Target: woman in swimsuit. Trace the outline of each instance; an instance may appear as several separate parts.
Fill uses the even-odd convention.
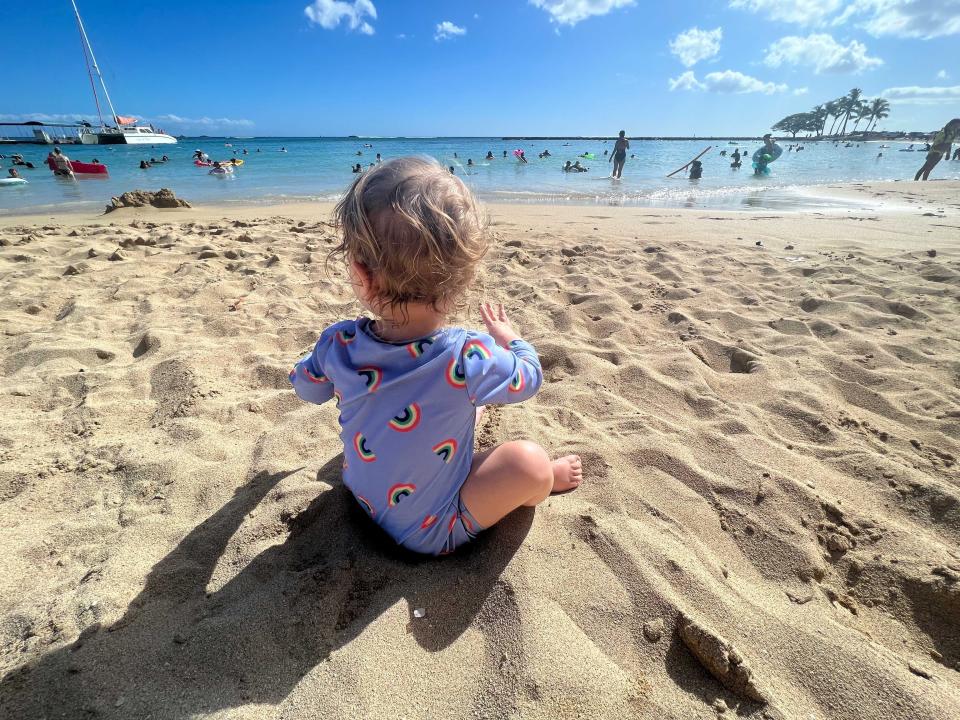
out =
[[[611,155],[609,162],[613,162],[613,168],[612,177],[617,178],[621,177],[626,158],[626,150],[629,149],[629,142],[625,137],[625,131],[621,130],[615,144],[614,151]]]

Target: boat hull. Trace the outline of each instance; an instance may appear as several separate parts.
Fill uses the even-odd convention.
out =
[[[81,135],[81,143],[85,145],[95,145],[130,144],[143,145],[176,144],[176,137],[161,133],[149,133],[123,134],[112,132],[99,133],[95,132],[89,132]]]

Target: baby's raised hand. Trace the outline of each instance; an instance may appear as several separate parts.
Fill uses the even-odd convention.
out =
[[[479,307],[480,313],[488,332],[498,345],[506,349],[510,342],[521,338],[512,327],[502,304],[494,305],[488,302],[482,302]]]

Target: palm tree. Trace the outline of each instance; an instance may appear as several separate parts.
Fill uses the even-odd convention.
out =
[[[845,134],[846,125],[852,113],[858,109],[862,92],[861,88],[852,88],[844,99],[844,120],[840,132],[841,137]]]
[[[880,119],[883,119],[889,116],[890,112],[890,105],[887,100],[878,97],[873,99],[870,108],[870,117],[872,121],[872,128],[868,124],[868,129],[874,129]]]
[[[814,107],[812,111],[812,121],[811,126],[815,126],[814,130],[817,136],[822,135],[822,128],[825,123],[828,112],[823,104]]]
[[[837,122],[842,115],[846,100],[845,96],[832,101],[831,101],[826,104],[831,116],[833,116],[833,121],[831,124],[830,134],[832,137]]]
[[[855,133],[860,122],[865,119],[869,118],[871,114],[871,106],[868,102],[859,101],[853,112],[856,116],[856,120],[851,133]]]

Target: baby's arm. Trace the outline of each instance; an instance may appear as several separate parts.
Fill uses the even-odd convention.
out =
[[[316,404],[322,404],[331,399],[334,391],[333,384],[323,372],[323,361],[330,344],[332,333],[328,327],[322,334],[316,344],[312,353],[301,359],[290,373],[289,378],[295,392],[302,400]]]
[[[495,308],[488,303],[480,306],[481,314],[489,332],[489,336],[477,333],[470,333],[463,349],[462,358],[469,396],[474,405],[501,404],[521,402],[533,396],[542,384],[542,371],[536,351],[513,330],[502,306]]]

